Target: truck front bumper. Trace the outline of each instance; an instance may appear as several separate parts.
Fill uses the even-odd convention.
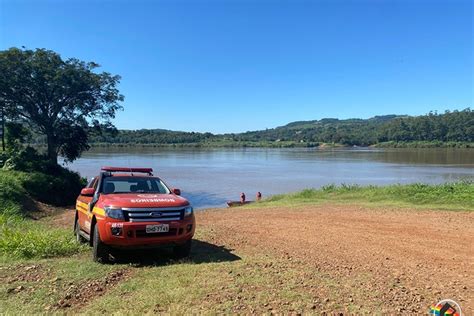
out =
[[[108,245],[117,248],[135,248],[183,244],[194,236],[195,228],[195,221],[194,216],[187,219],[177,221],[149,222],[142,222],[138,223],[126,222],[104,221],[98,223],[100,236],[101,240]],[[146,230],[147,225],[159,225],[164,224],[169,225],[169,231],[160,233],[147,233]]]

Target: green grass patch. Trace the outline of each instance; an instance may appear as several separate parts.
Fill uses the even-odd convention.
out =
[[[25,218],[27,212],[35,209],[35,200],[58,205],[63,205],[73,197],[64,196],[64,192],[75,192],[75,186],[80,187],[80,180],[79,175],[71,173],[71,177],[57,177],[40,173],[9,170],[0,170],[0,256],[15,258],[44,258],[70,255],[78,252],[85,248],[77,244],[70,229],[54,228],[43,223]],[[60,193],[56,193],[58,188],[62,188]],[[77,179],[70,180],[78,175]]]
[[[453,210],[474,210],[474,182],[470,181],[463,181],[461,182],[449,183],[433,185],[419,183],[402,185],[400,184],[385,186],[369,186],[349,185],[343,184],[339,186],[335,185],[329,185],[325,186],[320,189],[307,189],[297,193],[289,194],[276,195],[258,204],[258,206],[271,205],[283,205],[299,203],[340,202],[344,203],[351,202],[355,202],[379,204],[385,204],[401,206],[416,206],[440,209]]]
[[[52,228],[42,223],[31,220],[27,220],[17,215],[5,214],[0,214],[0,256],[31,259],[32,258],[45,258],[61,256],[66,256],[77,253],[86,248],[76,242],[71,230],[58,228]]]

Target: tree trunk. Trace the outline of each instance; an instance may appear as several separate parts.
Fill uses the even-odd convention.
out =
[[[57,164],[58,162],[57,146],[56,141],[54,136],[55,135],[47,134],[47,155],[51,163]]]

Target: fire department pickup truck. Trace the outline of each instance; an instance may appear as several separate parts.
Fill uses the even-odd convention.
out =
[[[175,256],[179,258],[188,256],[191,248],[191,241],[195,231],[195,220],[193,209],[187,200],[181,197],[179,189],[170,189],[160,178],[153,176],[151,168],[131,168],[103,167],[99,175],[93,178],[82,191],[76,202],[76,210],[74,230],[78,242],[88,242],[93,249],[93,260],[99,262],[109,262],[112,250],[128,248],[150,248],[168,245],[172,245]]]

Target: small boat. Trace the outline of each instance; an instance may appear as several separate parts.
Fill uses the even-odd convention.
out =
[[[227,204],[229,207],[235,207],[242,206],[248,204],[254,203],[254,201],[246,201],[242,203],[241,201],[228,201]]]

